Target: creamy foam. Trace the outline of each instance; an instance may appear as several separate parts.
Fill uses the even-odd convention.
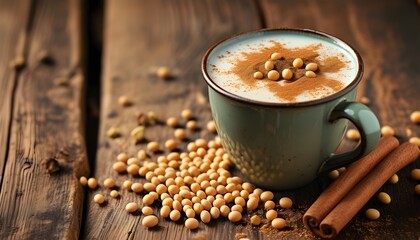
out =
[[[223,42],[214,48],[208,56],[206,66],[209,77],[219,86],[232,94],[249,99],[263,102],[274,103],[304,102],[326,97],[343,89],[354,80],[359,69],[356,55],[347,45],[334,43],[331,39],[315,34],[293,31],[284,30],[278,31],[254,32],[232,38]],[[261,69],[261,62],[268,60],[273,52],[278,52],[285,57],[284,66],[292,62],[294,58],[299,57],[303,58],[306,64],[310,62],[317,62],[319,66],[316,78],[308,78],[304,76],[304,69],[295,69],[295,75],[300,77],[294,81],[288,81],[284,80],[276,81],[254,79],[252,75],[256,70]]]

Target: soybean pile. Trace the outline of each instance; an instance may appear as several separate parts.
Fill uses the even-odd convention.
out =
[[[144,149],[140,149],[134,157],[122,151],[115,157],[115,161],[111,168],[119,174],[125,174],[133,176],[118,184],[112,177],[106,177],[101,186],[95,178],[80,177],[80,183],[93,191],[103,188],[109,193],[109,197],[99,193],[93,196],[93,201],[101,206],[107,201],[119,200],[124,201],[126,194],[138,194],[138,200],[124,203],[127,214],[141,213],[143,216],[142,225],[147,228],[152,228],[159,224],[158,214],[164,219],[175,221],[184,221],[185,228],[192,229],[197,229],[200,224],[199,220],[205,224],[220,218],[226,218],[233,223],[241,221],[246,213],[249,217],[251,225],[260,226],[264,217],[274,229],[282,229],[288,226],[287,220],[279,217],[276,209],[293,207],[292,199],[283,196],[276,204],[273,192],[256,188],[250,183],[237,176],[233,176],[231,170],[232,162],[222,145],[221,139],[217,136],[216,127],[214,121],[209,121],[206,126],[206,130],[214,133],[214,138],[208,141],[202,138],[190,140],[185,150],[179,151],[178,143],[187,139],[189,130],[197,130],[197,124],[190,109],[185,109],[180,114],[180,118],[186,123],[182,127],[177,117],[171,117],[166,120],[166,125],[173,129],[173,138],[167,139],[162,147],[157,141],[149,141]],[[152,111],[138,116],[140,126],[133,130],[131,135],[136,143],[144,139],[144,129],[159,122]],[[122,137],[120,133],[115,127],[107,131],[110,138]],[[265,216],[256,213],[259,208],[264,208],[266,212]],[[121,97],[125,101],[120,101],[121,106],[127,106],[128,99]],[[151,206],[158,206],[158,213],[154,212]],[[167,154],[157,154],[166,148]]]

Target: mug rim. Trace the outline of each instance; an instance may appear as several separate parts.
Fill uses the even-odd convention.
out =
[[[345,95],[357,86],[361,80],[363,75],[364,69],[363,61],[360,55],[352,45],[341,39],[321,31],[302,28],[263,28],[255,30],[247,31],[232,35],[221,40],[212,45],[205,53],[202,58],[201,65],[201,70],[207,85],[220,94],[234,100],[244,103],[261,106],[272,107],[303,107],[321,104],[327,102],[337,99]],[[207,61],[210,54],[216,47],[225,42],[234,38],[255,33],[268,32],[283,32],[285,31],[312,34],[328,39],[338,46],[348,48],[347,50],[351,50],[350,54],[354,54],[357,61],[358,70],[356,75],[346,87],[337,92],[322,98],[299,102],[268,102],[255,100],[243,97],[235,94],[226,90],[214,82],[208,73],[207,68]]]

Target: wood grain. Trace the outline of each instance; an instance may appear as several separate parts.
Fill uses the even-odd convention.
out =
[[[235,33],[259,27],[259,20],[254,2],[241,0],[229,1],[112,1],[106,1],[104,27],[104,50],[100,132],[98,146],[99,146],[94,175],[101,182],[107,177],[112,177],[118,180],[119,185],[128,176],[116,174],[111,167],[117,154],[122,151],[134,156],[139,149],[145,148],[145,144],[133,145],[128,133],[137,125],[134,112],[154,111],[162,121],[172,116],[178,117],[183,108],[192,108],[200,127],[204,128],[210,117],[210,110],[207,102],[202,103],[201,99],[207,100],[206,85],[202,79],[200,69],[201,57],[209,46],[222,38]],[[201,225],[199,231],[189,231],[184,227],[182,222],[176,223],[161,219],[158,228],[147,230],[141,224],[142,216],[127,214],[124,209],[126,202],[135,201],[141,204],[141,196],[122,190],[123,196],[117,200],[109,199],[104,207],[91,203],[94,193],[101,192],[108,195],[108,191],[101,188],[88,196],[88,213],[84,233],[84,239],[186,239],[203,234],[211,238],[232,239],[235,232],[235,225],[222,220],[219,224]],[[173,130],[164,126],[158,125],[146,129],[146,139],[162,142],[173,135]],[[160,66],[168,66],[175,77],[166,81],[156,77],[153,70]],[[112,126],[117,127],[122,131],[122,137],[114,140],[107,137],[105,132]],[[117,100],[120,95],[126,95],[134,105],[124,108],[118,105]],[[132,181],[141,182],[145,180],[131,177]],[[204,131],[203,136],[210,139],[211,135]],[[191,134],[197,138],[200,133]],[[159,213],[156,205],[155,214]]]
[[[30,10],[30,4],[21,4],[17,2],[0,1],[0,53],[0,81],[0,145],[0,170],[1,168],[0,183],[3,179],[3,171],[8,150],[9,133],[12,116],[14,89],[16,87],[17,77],[17,71],[13,68],[9,67],[12,61],[19,56],[23,56],[24,50],[24,34]]]
[[[1,17],[8,21],[1,21],[1,37],[6,36],[1,41],[0,48],[5,49],[0,58],[2,63],[15,56],[23,56],[26,62],[25,68],[17,72],[5,71],[1,63],[0,79],[2,85],[11,84],[15,87],[1,88],[2,94],[7,99],[1,109],[2,128],[1,135],[1,169],[3,173],[0,196],[0,239],[78,239],[81,222],[84,192],[78,181],[78,176],[89,174],[85,148],[83,122],[83,101],[84,75],[83,71],[81,18],[82,14],[81,1],[58,1],[42,0],[40,1],[0,1]],[[58,163],[59,171],[54,173],[48,173],[45,160],[55,158]],[[38,54],[44,50],[48,50],[51,61],[40,63],[37,59]],[[7,118],[10,118],[10,132],[7,128]]]
[[[413,131],[412,136],[420,136],[420,127],[410,122],[409,117],[411,112],[418,109],[420,100],[418,79],[420,75],[417,67],[420,37],[418,33],[419,29],[420,15],[415,1],[325,1],[288,1],[262,0],[261,5],[268,27],[289,27],[310,28],[326,32],[341,38],[355,47],[360,53],[364,61],[365,69],[364,78],[359,89],[360,96],[367,96],[371,101],[370,106],[374,111],[383,125],[392,125],[401,141],[407,141],[406,129]],[[394,239],[398,238],[409,239],[416,239],[420,237],[420,208],[412,208],[419,203],[413,189],[416,183],[409,178],[409,170],[420,166],[418,161],[399,172],[400,182],[396,185],[385,184],[382,190],[388,192],[392,198],[392,202],[389,206],[385,206],[372,199],[365,207],[375,207],[381,211],[381,220],[374,222],[366,221],[362,212],[338,237],[342,239],[356,238],[365,239]]]

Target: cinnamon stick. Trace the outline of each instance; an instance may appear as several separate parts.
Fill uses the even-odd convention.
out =
[[[364,177],[383,159],[400,144],[395,137],[390,136],[386,136],[381,138],[377,145],[369,154],[350,165],[346,171],[325,190],[310,208],[306,212],[303,217],[303,221],[306,226],[318,235],[320,235],[315,232],[319,231],[319,225],[322,220],[355,185]]]
[[[393,174],[417,159],[420,153],[418,146],[407,142],[402,144],[396,149],[393,151],[370,172],[362,181],[357,184],[325,218],[320,225],[321,237],[328,238],[334,238],[344,227],[383,185]]]

